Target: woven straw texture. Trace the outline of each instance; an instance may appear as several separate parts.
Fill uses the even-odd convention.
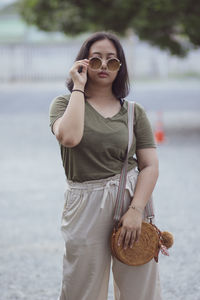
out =
[[[146,222],[142,222],[141,234],[138,242],[133,244],[133,248],[131,248],[123,249],[123,245],[118,246],[117,243],[121,228],[119,228],[115,233],[114,231],[111,237],[111,249],[113,254],[117,259],[126,264],[132,266],[136,266],[144,264],[150,261],[157,254],[159,245],[159,237],[154,226]]]

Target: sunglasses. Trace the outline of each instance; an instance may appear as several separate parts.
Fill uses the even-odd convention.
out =
[[[107,67],[109,71],[114,72],[114,71],[118,71],[121,65],[121,63],[119,59],[115,58],[111,58],[107,60],[106,61]],[[97,70],[101,69],[103,64],[103,60],[101,58],[97,57],[93,57],[89,59],[89,66],[91,69],[96,71]]]

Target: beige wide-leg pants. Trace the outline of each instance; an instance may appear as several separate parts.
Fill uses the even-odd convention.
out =
[[[146,264],[141,266],[134,267],[123,264],[115,258],[111,259],[110,238],[112,231],[114,210],[119,182],[119,174],[110,178],[80,183],[68,182],[67,190],[65,194],[66,200],[63,213],[61,230],[64,238],[66,248],[63,263],[63,279],[60,300],[107,300],[109,277],[111,261],[113,274],[115,300],[161,300],[158,268],[158,264],[153,260]],[[135,185],[137,180],[138,172],[134,169],[127,173],[127,179],[123,214],[127,209],[134,194]]]

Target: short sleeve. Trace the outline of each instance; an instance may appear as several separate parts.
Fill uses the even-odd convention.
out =
[[[55,98],[54,98],[50,105],[49,111],[50,127],[53,134],[53,125],[58,118],[62,117],[65,111],[69,101],[70,97],[70,95],[61,95],[63,96],[59,96]]]
[[[154,138],[154,136],[151,125],[150,123],[143,107],[136,103],[135,104],[135,124],[134,128],[136,139],[136,150],[146,148],[156,148],[156,144]]]

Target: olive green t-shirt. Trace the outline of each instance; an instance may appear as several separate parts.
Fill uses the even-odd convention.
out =
[[[85,103],[85,111],[84,132],[81,142],[76,146],[72,148],[67,148],[60,144],[61,156],[65,172],[67,179],[77,182],[81,182],[106,178],[120,173],[124,162],[128,145],[128,115],[127,111],[129,102],[125,101],[119,112],[115,116],[106,118],[96,111],[86,100]],[[144,110],[139,104],[135,103],[134,131],[133,142],[129,152],[128,165],[128,170],[129,170],[137,166],[137,160],[135,154],[137,149],[150,148],[156,148],[152,131],[151,126]],[[50,125],[52,130],[54,122],[63,115],[65,111],[71,95],[63,95],[55,98],[52,102],[50,108]]]

